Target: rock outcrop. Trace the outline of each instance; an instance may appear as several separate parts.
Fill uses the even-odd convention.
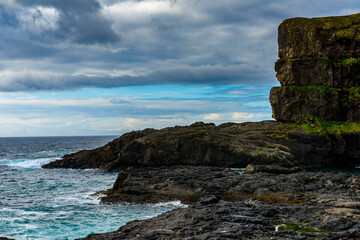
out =
[[[225,196],[231,193],[229,186],[235,186],[239,178],[239,173],[224,168],[200,166],[169,166],[167,167],[154,167],[130,168],[119,172],[118,177],[112,189],[106,190],[106,196],[101,199],[103,203],[135,202],[138,203],[155,203],[179,200],[186,204],[195,202],[200,198],[210,195]]]
[[[279,27],[278,37],[279,49],[279,59],[275,65],[276,75],[281,85],[272,89],[270,95],[274,118],[279,121],[296,121],[306,116],[313,115],[329,121],[347,121],[351,122],[360,121],[360,14],[347,16],[319,18],[297,18],[285,20]]]
[[[245,167],[249,164],[264,165],[274,164],[288,167],[296,165],[308,166],[347,167],[354,167],[360,160],[359,134],[360,126],[355,123],[351,125],[339,125],[333,124],[327,129],[327,122],[322,122],[318,119],[310,118],[299,124],[282,123],[273,121],[238,123],[227,123],[216,126],[212,124],[197,123],[186,127],[170,127],[159,130],[151,129],[127,133],[104,146],[94,150],[87,150],[65,156],[61,159],[43,166],[45,168],[99,168],[105,171],[118,171],[131,167],[185,165],[197,165],[227,167]]]
[[[164,185],[166,184],[179,186],[187,192],[192,188],[197,198],[191,198],[195,202],[186,208],[177,209],[147,220],[133,221],[121,227],[115,232],[90,235],[84,238],[89,240],[106,239],[305,239],[360,239],[360,230],[359,197],[356,190],[352,188],[352,174],[332,172],[325,173],[301,172],[290,174],[280,174],[258,173],[241,175],[226,169],[204,167],[174,166],[163,172],[156,168],[141,168],[127,170],[128,175],[119,192],[125,195],[131,195],[136,198],[157,192],[162,196],[168,191],[170,197],[179,194]],[[218,194],[202,197],[198,195],[199,191]],[[157,181],[163,178],[169,179],[162,183]],[[139,185],[145,186],[139,192]],[[188,173],[179,174],[179,171]],[[208,173],[210,178],[205,179]],[[154,199],[147,198],[150,202]],[[194,174],[194,180],[190,180]]]

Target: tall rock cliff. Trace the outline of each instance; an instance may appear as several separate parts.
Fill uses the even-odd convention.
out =
[[[272,105],[273,117],[279,121],[296,121],[307,116],[312,115],[331,121],[345,121],[354,122],[360,120],[360,14],[347,16],[318,18],[296,18],[284,20],[278,28],[279,59],[275,64],[276,75],[282,87],[274,87],[270,93],[270,101]]]

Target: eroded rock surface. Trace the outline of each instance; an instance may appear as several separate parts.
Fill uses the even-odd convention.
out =
[[[279,26],[278,37],[280,59],[275,63],[276,76],[282,86],[272,89],[270,96],[274,118],[279,121],[296,121],[309,115],[313,115],[329,121],[344,121],[355,122],[360,120],[360,70],[360,14],[347,16],[318,18],[299,18],[287,19]]]
[[[127,179],[128,183],[118,185],[119,189],[130,190],[133,185],[135,191],[126,193],[130,195],[136,195],[134,199],[143,193],[146,195],[155,189],[163,194],[167,191],[171,196],[181,195],[181,190],[186,195],[191,188],[195,193],[197,188],[201,188],[204,193],[216,193],[216,195],[194,198],[193,203],[187,208],[174,210],[151,219],[131,222],[121,227],[116,232],[90,235],[83,239],[271,239],[356,239],[360,238],[360,229],[359,196],[357,190],[352,187],[352,179],[355,175],[348,173],[329,173],[301,172],[290,174],[280,174],[258,173],[240,175],[232,172],[228,169],[202,167],[174,166],[163,173],[165,179],[170,179],[165,184],[182,186],[177,194],[170,188],[159,186],[155,179],[162,179],[162,173],[157,169],[146,168],[129,170]],[[141,181],[146,182],[150,175],[154,182],[139,187]],[[209,178],[203,177],[201,180],[198,176],[201,171],[204,175],[209,174]],[[179,175],[179,170],[188,173]],[[191,176],[195,176],[193,181],[189,180]],[[151,198],[156,199],[155,194]]]

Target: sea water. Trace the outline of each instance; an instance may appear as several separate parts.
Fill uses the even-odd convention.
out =
[[[115,138],[107,136],[97,136],[95,137],[43,137],[21,138],[0,138],[0,237],[10,237],[18,240],[27,239],[72,239],[82,237],[92,233],[97,233],[117,230],[121,226],[132,220],[149,218],[178,207],[184,207],[178,202],[173,202],[157,204],[120,204],[114,205],[100,204],[99,196],[93,193],[111,188],[117,176],[117,173],[106,173],[93,170],[47,169],[42,169],[41,165],[57,159],[63,155],[83,149],[92,149],[103,145]]]

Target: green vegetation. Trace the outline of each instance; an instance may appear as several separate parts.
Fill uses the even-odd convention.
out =
[[[295,89],[299,90],[303,92],[306,92],[314,90],[322,92],[331,91],[338,91],[342,89],[336,88],[330,88],[320,85],[312,85],[310,86],[285,86],[291,89]]]
[[[271,130],[267,132],[266,136],[273,138],[282,138],[288,141],[294,141],[286,135],[290,132],[301,132],[315,134],[327,134],[338,135],[350,133],[360,133],[360,122],[347,122],[331,121],[327,121],[312,115],[303,118],[295,123],[282,123],[281,128]]]
[[[326,121],[318,117],[311,115],[302,119],[296,123],[296,124],[307,132],[310,133],[325,133],[338,135],[340,134],[360,132],[360,122],[344,122],[330,121]]]
[[[351,65],[360,63],[360,59],[354,58],[351,58],[347,59],[343,59],[339,61],[339,65],[343,67],[351,66]]]
[[[355,15],[341,16],[330,17],[314,18],[311,19],[307,18],[301,18],[289,19],[284,21],[285,24],[289,24],[291,26],[297,27],[301,26],[310,28],[323,27],[324,25],[329,28],[333,28],[341,30],[342,29],[347,28],[352,25],[354,29],[359,26],[355,24],[359,22],[360,14],[353,14]],[[347,33],[342,33],[345,34]]]
[[[354,97],[360,98],[360,88],[358,87],[353,87],[348,89],[350,94],[354,95]]]
[[[285,62],[295,62],[297,61],[302,62],[308,65],[315,65],[319,63],[326,63],[330,62],[329,58],[327,57],[313,57],[305,56],[307,57],[297,58],[280,58],[278,61],[278,63]]]
[[[316,228],[310,227],[306,227],[307,223],[284,223],[276,226],[278,231],[289,231],[304,232],[321,233],[327,232],[331,232],[333,231],[321,230],[320,230]]]
[[[280,64],[286,62],[297,62],[297,61],[307,65],[315,66],[319,63],[327,63],[337,67],[347,67],[355,64],[359,64],[360,63],[360,59],[356,58],[338,59],[330,59],[326,57],[313,57],[305,56],[307,57],[297,58],[280,58],[277,62],[276,64]]]
[[[355,24],[348,28],[342,29],[339,30],[335,32],[336,36],[340,37],[353,38],[359,40],[360,40],[360,24]]]

